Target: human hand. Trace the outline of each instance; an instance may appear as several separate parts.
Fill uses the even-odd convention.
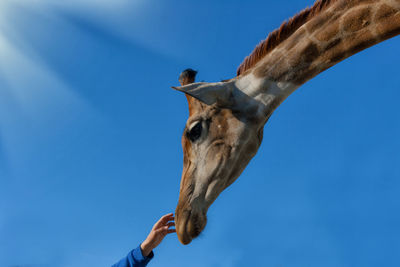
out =
[[[167,234],[173,233],[177,231],[174,229],[169,229],[170,227],[175,226],[173,213],[169,213],[161,217],[159,221],[155,224],[147,237],[144,242],[140,245],[142,252],[143,256],[147,257],[151,252],[151,251],[159,245]]]

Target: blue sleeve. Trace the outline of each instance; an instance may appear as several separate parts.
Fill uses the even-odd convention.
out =
[[[111,266],[113,267],[145,267],[154,256],[153,250],[147,257],[144,257],[141,250],[140,245],[139,246],[130,252],[129,253],[126,257],[121,259],[118,263],[117,263]]]

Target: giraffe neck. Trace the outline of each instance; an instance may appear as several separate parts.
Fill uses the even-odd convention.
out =
[[[252,68],[251,76],[279,84],[285,84],[287,88],[284,95],[300,86],[323,71],[333,66],[339,62],[369,47],[400,34],[400,0],[338,0],[325,10],[307,22],[266,56]]]
[[[263,118],[268,118],[273,111],[293,92],[299,87],[297,85],[290,82],[279,82],[271,80],[265,77],[256,77],[253,73],[249,73],[246,75],[240,76],[238,79],[234,80],[235,88],[243,94],[235,94],[237,99],[239,99],[239,95],[244,95],[250,97],[251,101],[237,101],[246,105],[254,105],[254,104],[258,106],[258,115]],[[242,110],[246,110],[246,108],[242,106]]]

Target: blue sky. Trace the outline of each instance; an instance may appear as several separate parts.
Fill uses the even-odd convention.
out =
[[[181,70],[191,67],[199,71],[198,80],[211,82],[233,77],[238,65],[267,34],[304,7],[312,5],[313,1],[240,1],[80,0],[63,1],[47,0],[0,0],[0,266],[108,266],[117,261],[144,239],[155,221],[163,214],[174,211],[177,203],[182,163],[180,139],[188,114],[185,96],[169,88],[178,84],[177,78]],[[400,213],[400,129],[398,103],[400,88],[398,65],[400,41],[397,37],[362,52],[328,70],[300,88],[279,107],[265,127],[263,143],[258,153],[238,180],[221,195],[209,210],[207,227],[200,237],[187,246],[181,245],[176,236],[168,236],[155,252],[156,256],[149,266],[211,266],[215,267],[246,266],[400,266]]]

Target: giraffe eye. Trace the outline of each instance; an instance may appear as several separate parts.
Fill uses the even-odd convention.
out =
[[[203,123],[199,122],[188,131],[187,132],[187,137],[193,142],[200,138],[202,131],[202,124]]]

